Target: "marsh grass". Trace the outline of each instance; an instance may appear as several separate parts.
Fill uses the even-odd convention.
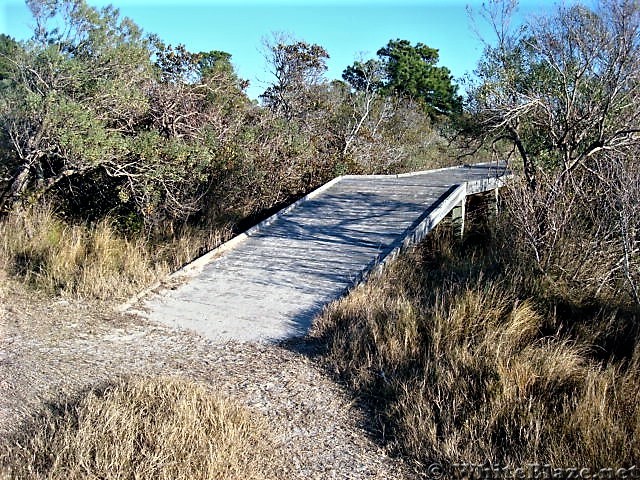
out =
[[[506,268],[487,231],[471,232],[465,243],[457,239],[445,224],[422,245],[390,265],[382,275],[353,290],[349,296],[333,304],[318,321],[312,334],[325,344],[324,362],[350,384],[355,394],[369,400],[375,413],[380,437],[394,449],[422,465],[438,460],[447,464],[465,462],[502,464],[516,466],[543,461],[559,467],[576,465],[594,468],[628,466],[640,460],[640,397],[640,348],[636,337],[637,313],[604,307],[558,309],[557,299],[536,295],[546,290],[519,270]],[[584,317],[576,318],[575,312],[581,311]]]
[[[207,385],[179,378],[129,378],[91,389],[66,402],[49,406],[29,421],[18,436],[11,439],[0,453],[0,478],[11,479],[137,479],[182,480],[213,479],[246,480],[276,478],[283,458],[269,436],[265,420],[252,414],[242,407],[213,393]]]

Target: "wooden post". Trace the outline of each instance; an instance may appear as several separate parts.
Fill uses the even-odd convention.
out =
[[[466,203],[466,195],[460,202],[459,204],[455,206],[452,210],[452,221],[455,228],[459,230],[459,234],[461,237],[464,236],[464,230]]]

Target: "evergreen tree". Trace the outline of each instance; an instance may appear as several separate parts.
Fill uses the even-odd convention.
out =
[[[408,40],[389,40],[386,46],[377,51],[378,59],[364,62],[356,62],[343,72],[343,78],[356,90],[360,90],[374,86],[386,95],[397,95],[410,98],[420,102],[432,118],[441,115],[450,115],[462,112],[462,99],[457,93],[457,87],[454,83],[449,68],[437,66],[439,58],[438,51],[421,43],[412,46]],[[371,79],[371,72],[381,70],[381,76],[372,84]]]

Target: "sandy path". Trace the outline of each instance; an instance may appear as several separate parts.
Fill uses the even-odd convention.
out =
[[[216,388],[266,416],[270,423],[274,437],[289,453],[290,478],[386,478],[405,478],[402,462],[391,459],[368,437],[364,428],[365,417],[346,392],[326,375],[313,359],[293,348],[251,343],[214,344],[194,334],[149,323],[142,319],[115,314],[107,305],[91,305],[55,300],[26,291],[18,285],[4,279],[0,285],[0,438],[4,438],[43,402],[76,392],[84,387],[125,374],[181,375],[209,382]]]

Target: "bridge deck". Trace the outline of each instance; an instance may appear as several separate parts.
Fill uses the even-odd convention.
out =
[[[473,193],[496,188],[505,172],[502,166],[482,164],[399,176],[344,176],[298,203],[288,211],[273,217],[238,240],[224,253],[209,255],[195,263],[199,268],[191,268],[192,277],[176,289],[157,292],[143,301],[144,310],[151,319],[180,328],[189,328],[215,341],[236,340],[276,340],[304,334],[308,329],[313,318],[326,304],[342,295],[377,263],[398,248],[405,239],[419,240],[469,192]]]

